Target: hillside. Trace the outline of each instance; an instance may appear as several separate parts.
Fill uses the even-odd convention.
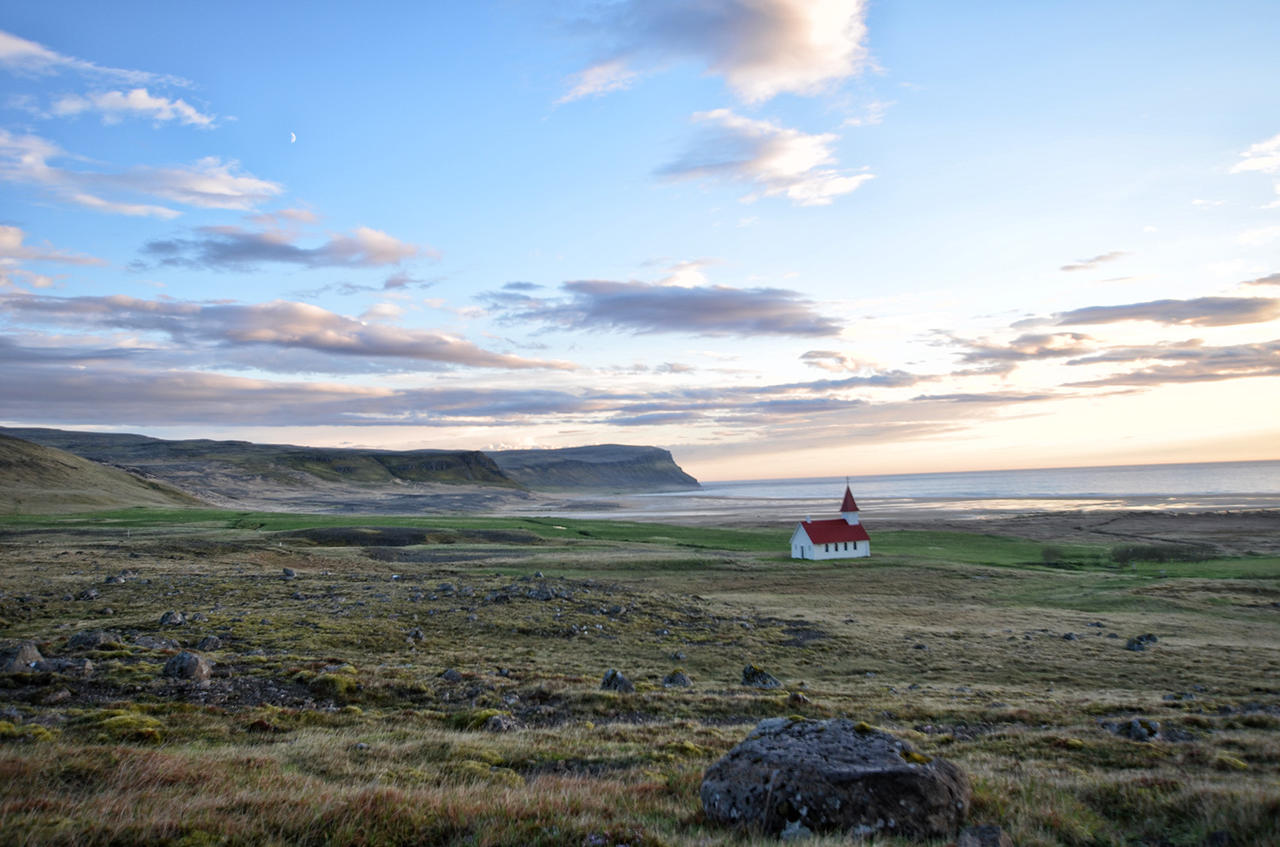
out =
[[[0,432],[176,486],[216,505],[238,508],[395,514],[492,510],[533,499],[529,491],[658,491],[697,487],[698,482],[679,469],[668,452],[657,448],[613,445],[555,450],[506,451],[490,454],[477,451],[427,450],[403,451],[308,447],[211,440],[165,440],[140,435],[33,428],[0,428]]]
[[[197,499],[163,484],[85,459],[71,453],[0,434],[0,512],[10,514],[38,514],[143,506],[165,507],[205,505]]]
[[[656,447],[621,445],[596,445],[583,447],[555,449],[495,451],[488,453],[508,477],[532,489],[548,490],[593,489],[615,491],[666,491],[699,488],[698,480],[683,471],[675,462],[670,452]]]

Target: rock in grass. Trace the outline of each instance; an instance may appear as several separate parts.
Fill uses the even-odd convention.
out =
[[[74,633],[67,643],[67,649],[78,650],[102,649],[111,647],[122,643],[122,637],[117,633],[101,630],[88,630]]]
[[[438,675],[440,678],[448,682],[460,682],[463,678],[462,674],[454,668],[448,668]]]
[[[0,673],[22,673],[32,671],[37,663],[43,662],[43,657],[34,642],[27,641],[0,652]]]
[[[173,610],[169,610],[160,617],[160,626],[184,626],[187,622],[186,617],[183,613]]]
[[[622,693],[632,693],[635,689],[633,683],[620,672],[610,667],[605,673],[600,686],[602,690],[610,690]]]
[[[207,635],[198,642],[196,646],[197,649],[206,651],[213,650],[218,650],[222,648],[222,641],[220,637],[216,635]]]
[[[874,835],[923,839],[943,837],[955,831],[968,811],[972,791],[967,776],[953,763],[919,754],[906,742],[866,724],[843,719],[813,721],[776,718],[763,720],[750,735],[706,771],[700,793],[705,813],[712,821],[776,835],[803,827],[817,833],[840,832],[862,837]]]
[[[747,665],[742,672],[742,685],[766,689],[773,689],[781,687],[781,682],[771,674],[754,665]]]
[[[664,677],[662,681],[662,685],[667,688],[678,687],[689,687],[693,684],[691,678],[682,670],[676,670]]]
[[[211,665],[203,656],[187,651],[183,651],[171,657],[165,664],[162,672],[163,676],[173,678],[200,681],[208,680],[211,675]]]
[[[979,826],[970,826],[962,830],[956,842],[956,847],[1015,847],[1009,835],[996,825],[981,825]]]
[[[1154,634],[1148,633],[1129,638],[1125,646],[1127,650],[1138,652],[1145,651],[1148,645],[1157,643],[1158,639]]]
[[[92,662],[86,658],[57,657],[43,660],[37,663],[35,667],[36,670],[63,674],[72,677],[87,678],[93,674],[94,666]]]
[[[180,645],[176,640],[161,636],[144,635],[134,637],[134,644],[149,649],[165,650],[170,649],[177,649]]]
[[[1135,717],[1119,728],[1118,734],[1136,741],[1145,742],[1160,738],[1160,725],[1158,721],[1152,719]]]

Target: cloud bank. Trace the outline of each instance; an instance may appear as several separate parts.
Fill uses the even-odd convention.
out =
[[[641,333],[679,332],[707,336],[827,336],[839,334],[841,325],[795,291],[772,288],[741,289],[722,286],[683,286],[597,280],[565,282],[560,288],[570,296],[566,299],[535,298],[515,291],[493,292],[485,298],[507,320],[530,321],[568,329],[603,330],[613,329]]]

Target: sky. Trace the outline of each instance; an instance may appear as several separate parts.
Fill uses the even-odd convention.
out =
[[[1280,458],[1280,12],[1275,0],[955,3],[944,0],[612,0],[608,2],[232,3],[11,3],[0,6],[0,423],[326,446],[497,449],[616,443],[661,445],[701,480]]]

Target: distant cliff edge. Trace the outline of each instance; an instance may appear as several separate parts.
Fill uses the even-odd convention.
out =
[[[426,510],[455,512],[485,510],[530,497],[530,491],[651,492],[697,488],[700,484],[676,465],[669,451],[653,447],[610,445],[557,449],[505,451],[427,450],[402,451],[259,444],[241,441],[167,440],[132,434],[0,427],[0,433],[66,452],[175,487],[216,505],[240,508],[284,509],[290,511],[364,511],[398,513]]]
[[[650,492],[695,489],[700,487],[699,482],[678,466],[669,451],[654,447],[610,444],[568,448],[492,451],[488,453],[506,476],[531,489],[548,491],[582,489]]]

